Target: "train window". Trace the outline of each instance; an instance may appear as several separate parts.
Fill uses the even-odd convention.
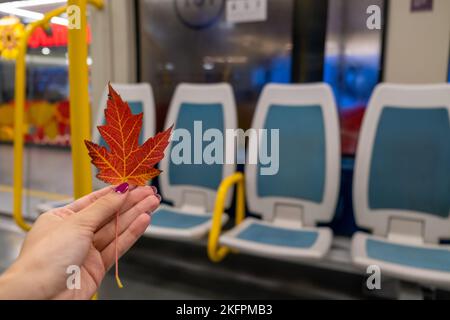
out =
[[[233,86],[239,110],[240,127],[249,128],[259,92],[265,84],[271,82],[326,81],[333,87],[340,111],[342,131],[342,151],[344,155],[354,155],[359,129],[366,105],[374,87],[380,81],[382,49],[382,28],[367,28],[367,8],[376,5],[383,13],[385,0],[328,0],[328,16],[325,2],[268,1],[267,20],[241,23],[227,21],[225,4],[224,0],[203,1],[183,0],[166,1],[158,0],[140,0],[138,4],[139,20],[140,81],[150,82],[154,88],[158,118],[158,125],[160,129],[175,87],[179,82],[228,82]],[[325,38],[325,48],[318,43]],[[308,18],[313,15],[317,18],[313,22]]]
[[[380,82],[382,53],[383,23],[374,28],[368,26],[370,15],[367,8],[375,6],[379,13],[384,12],[385,0],[329,0],[328,21],[326,41],[324,73],[324,80],[332,86],[339,107],[341,123],[341,131],[342,151],[343,155],[354,155],[357,143],[358,135],[364,111],[374,88]]]
[[[47,145],[68,146],[70,142],[68,88],[67,41],[67,27],[61,24],[51,23],[48,29],[37,28],[30,37],[27,44],[26,67],[26,128],[25,141],[32,144]],[[8,50],[1,46],[0,47],[0,141],[7,142],[13,141],[13,123],[15,64],[14,60],[17,49],[12,47]],[[31,21],[26,19],[11,18],[14,24],[9,29],[6,21],[3,25],[2,31],[2,39],[8,38],[8,32],[13,32],[20,37],[23,32],[24,26]],[[56,8],[56,4],[50,7],[46,6],[43,11]],[[0,14],[0,19],[11,19]],[[91,63],[90,58],[87,63]],[[36,6],[35,10],[40,9]]]
[[[159,128],[161,128],[172,95],[177,84],[181,82],[229,82],[233,87],[239,110],[240,128],[249,128],[252,119],[254,109],[262,87],[269,82],[287,83],[291,81],[292,23],[293,1],[267,1],[267,19],[262,21],[238,22],[227,19],[226,8],[226,0],[197,1],[192,0],[140,0],[138,3],[140,39],[140,80],[150,82],[154,88]]]

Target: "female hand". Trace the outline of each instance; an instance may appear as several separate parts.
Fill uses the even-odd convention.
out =
[[[150,214],[159,206],[160,197],[156,192],[156,188],[147,186],[134,188],[128,188],[128,184],[123,184],[116,188],[108,187],[90,194],[64,207],[55,209],[41,215],[37,220],[25,239],[19,257],[0,279],[0,299],[90,299],[98,289],[106,273],[113,265],[115,261],[115,215],[119,212],[119,225],[118,252],[121,257],[139,238],[143,234],[150,222]],[[69,289],[67,285],[68,273],[74,266],[80,270],[80,289]]]

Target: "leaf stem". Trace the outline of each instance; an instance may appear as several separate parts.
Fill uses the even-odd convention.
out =
[[[115,223],[115,274],[116,282],[119,288],[123,288],[123,285],[119,277],[118,262],[118,228],[119,212],[116,212]]]

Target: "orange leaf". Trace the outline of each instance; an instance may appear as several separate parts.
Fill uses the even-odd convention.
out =
[[[173,126],[151,138],[139,146],[139,135],[142,128],[143,113],[133,115],[128,104],[122,100],[119,94],[109,84],[109,96],[105,113],[106,124],[98,127],[99,132],[109,147],[109,150],[92,142],[84,140],[93,164],[100,170],[96,177],[107,183],[114,184],[119,184],[125,182],[134,185],[145,185],[147,181],[153,179],[162,172],[153,167],[163,159],[165,150],[168,145]]]

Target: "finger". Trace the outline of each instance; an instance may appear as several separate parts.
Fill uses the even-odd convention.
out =
[[[83,209],[93,203],[100,198],[113,190],[114,186],[108,186],[101,189],[84,196],[65,206],[65,208],[69,209],[75,212],[77,212]]]
[[[153,187],[145,186],[140,186],[130,192],[124,204],[121,208],[119,215],[123,214],[129,210],[139,202],[146,198],[148,196],[156,194],[152,188]],[[115,217],[117,216],[112,216],[109,220],[105,220],[103,224],[99,226],[99,230],[105,225],[111,222],[115,222]]]
[[[70,217],[74,223],[88,228],[94,232],[98,230],[100,226],[101,226],[118,212],[120,212],[121,208],[124,204],[129,194],[128,190],[129,186],[127,183],[123,183],[115,188],[114,190],[101,197],[93,203]]]
[[[148,196],[154,195],[155,191],[154,187],[146,186],[140,186],[135,188],[135,189],[131,191],[127,200],[122,208],[122,213],[127,211],[133,207],[139,202],[146,198]]]
[[[112,185],[107,187],[103,188],[83,197],[64,207],[66,209],[68,209],[74,212],[78,212],[94,202],[104,195],[112,191],[114,188]],[[129,189],[130,195],[136,192],[143,192],[142,190],[150,195],[151,194],[155,194],[156,188],[148,186],[139,187],[131,185],[130,184]],[[129,196],[126,202],[123,207],[124,212],[125,211],[132,207],[135,203],[133,197]]]
[[[102,188],[80,198],[69,204],[64,207],[74,212],[77,212],[83,209],[89,205],[93,203],[101,197],[112,191],[114,188],[114,186],[109,186]],[[132,191],[138,187],[131,185],[129,187],[129,191]]]
[[[144,213],[148,214],[154,211],[159,205],[159,199],[155,195],[151,195],[146,197],[139,202],[133,207],[124,213],[119,216],[118,227],[118,235],[122,234],[131,224],[137,217]],[[95,233],[94,238],[94,246],[100,251],[104,250],[109,244],[115,240],[115,220],[114,218]],[[129,197],[132,197],[131,193]]]
[[[120,257],[131,248],[134,243],[140,238],[145,231],[148,226],[150,222],[150,216],[146,213],[138,216],[130,225],[119,237],[117,240],[118,252]],[[110,269],[113,265],[115,261],[115,247],[116,243],[113,240],[101,253],[103,262],[106,270]]]

